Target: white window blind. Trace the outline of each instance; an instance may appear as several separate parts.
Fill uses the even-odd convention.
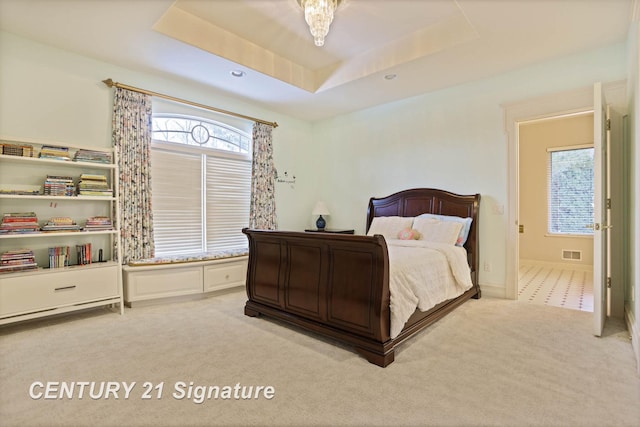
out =
[[[588,227],[593,224],[594,206],[594,150],[592,146],[586,147],[585,146],[573,147],[549,149],[548,176],[548,231],[552,234],[572,234],[591,235],[594,231]]]
[[[202,178],[202,155],[182,153],[153,148],[151,152],[152,204],[154,227],[154,237],[157,256],[180,253],[203,252]]]
[[[207,251],[232,249],[240,247],[246,247],[247,243],[246,236],[241,233],[242,228],[249,225],[249,207],[251,192],[251,163],[249,159],[243,160],[231,158],[207,156],[206,161],[206,209]]]

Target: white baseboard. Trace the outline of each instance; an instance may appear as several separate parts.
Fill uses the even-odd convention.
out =
[[[625,307],[625,319],[629,333],[630,333],[632,345],[633,350],[636,357],[637,372],[640,376],[640,330],[636,324],[634,313],[629,310]]]
[[[535,260],[520,259],[519,262],[533,265],[538,266],[552,268],[560,268],[576,270],[583,271],[593,271],[593,265],[589,264],[568,262],[551,262]]]
[[[493,298],[497,298],[506,299],[506,288],[503,286],[488,284],[480,284],[481,295]]]

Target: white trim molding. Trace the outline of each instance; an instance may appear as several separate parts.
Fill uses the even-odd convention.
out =
[[[481,294],[482,292],[482,297],[496,298],[501,299],[506,299],[506,291],[504,286],[489,284],[480,284]]]
[[[634,314],[627,306],[625,309],[625,317],[626,325],[630,335],[631,339],[632,348],[635,354],[637,367],[637,372],[640,376],[640,330],[636,323]]]
[[[549,268],[568,269],[577,271],[581,271],[592,272],[594,266],[586,264],[578,264],[567,262],[554,262],[534,260],[522,259],[523,263],[531,265]]]
[[[640,20],[640,0],[634,0],[631,6],[631,15],[630,13],[631,18],[631,22],[639,22]]]

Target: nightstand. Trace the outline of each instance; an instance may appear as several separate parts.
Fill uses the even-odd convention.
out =
[[[305,229],[305,232],[321,232],[327,233],[348,234],[354,234],[354,229],[329,229],[327,228],[322,230],[314,229]]]

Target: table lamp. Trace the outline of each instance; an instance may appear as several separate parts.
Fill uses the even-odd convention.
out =
[[[318,230],[324,230],[325,226],[326,226],[326,222],[322,215],[330,215],[330,213],[324,202],[320,201],[316,203],[316,204],[312,212],[313,215],[319,215],[319,216],[316,222],[316,226]]]

